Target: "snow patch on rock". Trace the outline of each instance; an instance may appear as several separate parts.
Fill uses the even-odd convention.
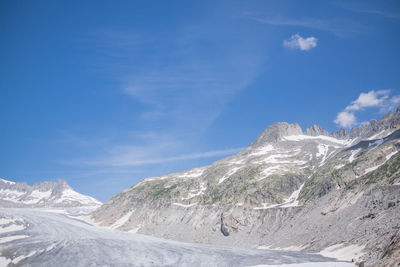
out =
[[[109,227],[113,229],[119,228],[119,227],[124,225],[129,219],[132,215],[134,211],[129,211],[131,212],[128,212],[116,221]]]
[[[221,178],[220,177],[218,184],[220,184],[231,176],[235,173],[240,169],[243,167],[235,167],[231,169]]]
[[[363,255],[362,251],[365,247],[365,244],[364,246],[356,245],[346,245],[342,243],[341,244],[337,244],[330,246],[319,252],[320,255],[327,257],[335,258],[339,260],[343,260],[347,261],[356,260],[360,259]]]
[[[294,141],[313,140],[322,140],[327,141],[345,146],[351,143],[352,140],[345,140],[335,139],[337,138],[321,135],[317,136],[301,135],[292,135],[290,136],[284,136],[282,139],[286,141]]]
[[[178,203],[171,203],[174,205],[186,208],[191,207],[197,205],[197,203],[186,204]]]

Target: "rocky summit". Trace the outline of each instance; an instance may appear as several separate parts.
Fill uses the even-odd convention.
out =
[[[335,255],[372,266],[398,264],[400,257],[400,155],[400,108],[394,113],[389,113],[380,120],[374,120],[357,128],[330,133],[315,124],[304,131],[299,125],[281,122],[271,125],[247,148],[233,156],[217,161],[211,165],[157,177],[148,178],[114,196],[91,215],[91,219],[101,226],[111,226],[116,229],[184,241],[257,248],[314,251],[319,251],[324,255]]]

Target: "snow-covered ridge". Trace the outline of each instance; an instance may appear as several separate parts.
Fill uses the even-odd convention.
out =
[[[15,182],[10,181],[0,178],[0,182],[1,182],[9,184],[15,184]]]
[[[345,146],[351,144],[352,140],[345,140],[335,139],[337,138],[321,135],[317,136],[301,135],[289,135],[291,136],[286,136],[282,137],[282,140],[289,141],[295,141],[312,140],[316,140],[318,139],[327,141]]]
[[[25,183],[17,183],[1,179],[0,182],[0,206],[9,207],[22,207],[26,206],[33,207],[67,207],[90,206],[99,206],[103,203],[93,198],[79,193],[73,190],[65,181],[61,180],[57,182],[48,182],[40,183],[30,186]]]
[[[101,202],[98,201],[92,197],[81,194],[71,189],[67,189],[62,192],[61,197],[55,200],[56,203],[69,203],[78,202],[82,204],[82,205],[86,205],[90,206],[96,203],[101,205]]]

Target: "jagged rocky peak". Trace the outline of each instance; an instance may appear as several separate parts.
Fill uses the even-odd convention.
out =
[[[318,125],[315,124],[305,130],[304,134],[306,135],[313,136],[318,136],[322,135],[329,136],[329,132],[322,128]]]
[[[340,139],[356,139],[356,138],[360,140],[372,137],[380,136],[386,132],[386,135],[396,129],[400,129],[400,104],[395,113],[390,111],[384,116],[379,120],[373,119],[368,123],[364,124],[357,128],[353,128],[349,131],[347,131],[343,128],[336,132],[333,132],[330,136]]]
[[[347,133],[345,129],[343,128],[342,128],[337,131],[332,133],[331,136],[338,139],[342,139],[346,137],[347,135]]]
[[[266,128],[263,132],[256,140],[256,141],[250,146],[255,147],[262,145],[266,143],[275,143],[281,140],[281,138],[285,136],[298,135],[302,135],[303,133],[302,129],[301,128],[298,123],[288,124],[290,123],[284,122],[277,122]]]
[[[381,119],[386,120],[391,118],[391,116],[393,116],[392,110],[391,110]]]

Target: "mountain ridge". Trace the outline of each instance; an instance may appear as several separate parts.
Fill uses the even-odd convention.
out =
[[[65,180],[61,179],[54,181],[40,182],[31,186],[24,182],[20,183],[15,182],[3,179],[0,179],[0,206],[5,207],[70,207],[91,206],[95,207],[101,205],[101,202],[91,197],[76,192],[69,186]]]
[[[375,244],[386,244],[399,227],[400,186],[400,108],[394,113],[388,113],[380,121],[374,120],[357,128],[330,133],[315,124],[303,131],[297,123],[278,122],[268,127],[244,150],[234,155],[217,161],[210,165],[176,173],[144,179],[135,185],[122,191],[92,213],[91,218],[97,225],[108,226],[124,231],[131,231],[184,241],[251,247],[265,246],[274,247],[295,247],[302,250],[318,250],[327,249],[331,246],[357,246],[364,259],[371,263],[391,262],[393,254],[382,260],[384,251]],[[378,231],[373,220],[365,221],[369,214],[385,216],[385,222]],[[352,223],[369,234],[368,238],[354,230],[343,231],[343,227]],[[294,225],[302,226],[300,232],[295,230]],[[313,233],[312,228],[319,229]]]

